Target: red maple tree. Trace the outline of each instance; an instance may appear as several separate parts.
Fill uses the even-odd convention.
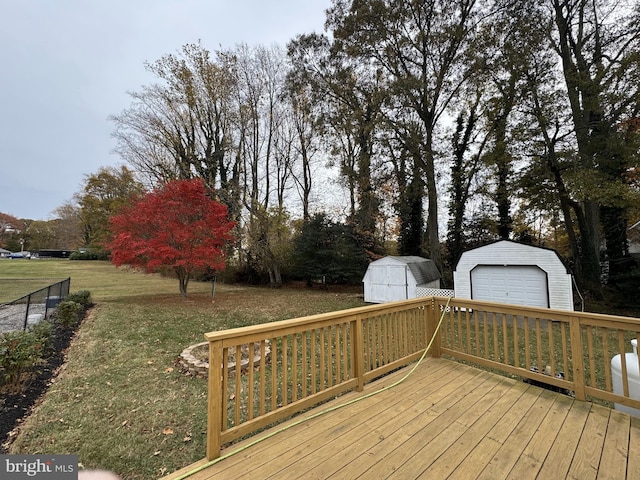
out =
[[[208,268],[219,270],[225,268],[223,246],[234,238],[230,233],[235,224],[227,218],[227,208],[222,204],[209,198],[202,179],[170,181],[163,187],[145,194],[140,199],[110,218],[111,240],[106,246],[111,252],[111,260],[116,266],[129,265],[142,268],[149,273],[158,271],[161,267],[171,267],[175,272],[179,281],[180,294],[186,298],[189,280],[196,271]]]

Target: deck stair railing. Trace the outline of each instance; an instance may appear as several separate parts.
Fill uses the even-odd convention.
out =
[[[553,386],[582,400],[594,398],[640,409],[640,401],[630,398],[630,387],[626,377],[627,366],[623,359],[623,393],[613,394],[610,361],[614,354],[630,350],[630,339],[639,337],[640,320],[636,319],[439,297],[423,297],[410,300],[370,306],[205,334],[209,344],[209,378],[207,456],[210,460],[218,457],[222,446],[350,390],[362,391],[365,383],[417,360],[422,355],[442,315],[443,323],[429,353],[433,358],[445,355]]]

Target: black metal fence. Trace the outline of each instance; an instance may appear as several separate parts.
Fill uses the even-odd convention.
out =
[[[26,330],[29,326],[33,325],[50,316],[55,310],[58,304],[69,294],[70,284],[70,277],[7,303],[0,304],[0,333],[3,332],[17,330]]]

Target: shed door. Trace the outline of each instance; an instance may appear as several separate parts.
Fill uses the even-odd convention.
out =
[[[385,277],[383,283],[385,287],[385,301],[390,301],[403,300],[407,299],[407,284],[406,267],[403,265],[387,265],[385,269]]]
[[[478,265],[471,272],[471,299],[491,301],[528,306],[549,307],[547,275],[543,270],[536,266],[496,265]]]

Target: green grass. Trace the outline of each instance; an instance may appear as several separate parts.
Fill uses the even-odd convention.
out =
[[[207,387],[204,379],[184,376],[175,365],[176,359],[185,347],[202,341],[205,332],[290,318],[363,305],[362,296],[356,293],[341,293],[301,289],[267,289],[218,284],[212,301],[210,284],[194,282],[189,286],[190,298],[181,299],[176,280],[118,269],[105,262],[48,260],[44,261],[0,261],[0,278],[71,278],[71,291],[89,290],[96,305],[80,328],[69,351],[67,363],[41,403],[24,425],[11,448],[11,453],[38,453],[77,454],[82,465],[88,468],[105,468],[115,471],[124,479],[150,479],[159,477],[200,459],[205,456]]]

